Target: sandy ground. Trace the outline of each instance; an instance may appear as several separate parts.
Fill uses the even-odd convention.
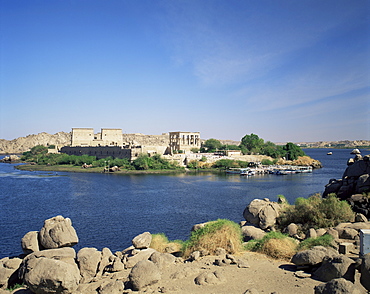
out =
[[[240,268],[236,264],[221,266],[214,265],[215,256],[208,256],[192,262],[175,264],[168,267],[163,270],[161,280],[157,283],[148,287],[142,291],[124,290],[124,293],[163,293],[186,294],[243,294],[248,290],[254,289],[258,291],[250,293],[287,294],[314,294],[314,287],[322,282],[309,278],[311,277],[300,278],[296,276],[295,266],[288,262],[280,260],[273,260],[261,254],[251,252],[247,252],[240,255],[235,255],[235,258],[249,267]],[[196,285],[195,278],[205,272],[216,272],[220,279],[216,284]],[[359,274],[357,272],[355,286],[356,288],[353,294],[366,294],[367,292],[359,282]],[[12,293],[25,294],[31,293],[27,290],[19,289]],[[126,270],[119,275],[125,279],[131,270]]]
[[[289,262],[283,261],[279,261],[268,258],[264,255],[256,253],[248,252],[242,255],[236,256],[236,259],[245,261],[249,266],[248,268],[240,268],[236,265],[218,266],[212,264],[216,257],[205,257],[197,261],[186,264],[177,264],[170,267],[165,270],[162,275],[162,280],[148,289],[146,293],[156,293],[160,292],[165,293],[190,294],[188,293],[201,294],[211,293],[220,294],[242,294],[251,289],[256,289],[259,293],[292,294],[297,294],[314,293],[314,287],[322,282],[309,278],[298,278],[295,274],[295,266]],[[211,285],[204,285],[200,286],[195,284],[194,279],[200,274],[207,271],[213,272],[217,271],[223,280],[219,284]],[[359,273],[356,280],[356,291],[353,293],[362,294],[368,293],[359,282]]]

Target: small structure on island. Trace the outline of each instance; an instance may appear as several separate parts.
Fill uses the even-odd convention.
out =
[[[200,132],[183,132],[177,131],[179,132],[170,132],[169,135],[169,144],[170,152],[171,154],[176,153],[184,153],[189,152],[194,148],[200,148]]]

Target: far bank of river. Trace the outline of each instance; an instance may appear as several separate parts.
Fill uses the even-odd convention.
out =
[[[145,231],[153,233],[163,232],[171,239],[187,239],[194,224],[225,217],[237,222],[243,220],[242,214],[246,205],[255,198],[269,198],[275,201],[279,194],[284,194],[291,204],[298,197],[306,197],[314,193],[323,191],[330,178],[341,178],[346,166],[347,159],[351,157],[350,150],[337,149],[333,150],[333,155],[327,156],[328,149],[304,149],[308,155],[322,162],[323,168],[315,170],[311,173],[281,176],[269,175],[246,177],[206,172],[197,174],[187,173],[161,174],[124,174],[84,173],[41,171],[26,171],[14,169],[14,164],[0,163],[0,200],[2,207],[0,214],[0,258],[21,253],[20,241],[26,232],[41,229],[43,220],[59,215],[71,218],[81,241],[75,246],[76,250],[83,247],[95,247],[100,250],[107,245],[113,252],[128,247],[133,237]],[[370,152],[364,151],[364,155]]]

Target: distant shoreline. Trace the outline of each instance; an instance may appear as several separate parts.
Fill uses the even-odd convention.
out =
[[[188,169],[164,170],[123,170],[112,172],[103,172],[104,168],[103,167],[87,168],[82,168],[81,166],[65,165],[53,165],[51,166],[41,165],[22,164],[14,167],[19,170],[32,171],[38,171],[61,172],[86,173],[91,173],[114,174],[126,175],[145,174],[170,174],[193,173],[216,172],[220,172],[220,169],[204,169],[198,170]]]

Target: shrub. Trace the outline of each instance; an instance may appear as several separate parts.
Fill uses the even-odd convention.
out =
[[[268,232],[262,239],[256,240],[252,240],[246,243],[244,247],[246,250],[259,252],[267,255],[273,258],[278,259],[289,259],[296,253],[297,245],[296,241],[286,235],[279,232]]]
[[[188,162],[187,167],[193,169],[197,169],[198,167],[198,163],[200,163],[196,160],[190,160],[192,161]]]
[[[224,248],[227,252],[232,253],[238,252],[242,250],[242,236],[240,226],[236,223],[232,221],[225,219],[217,219],[219,220],[207,223],[204,227],[192,232],[190,239],[184,244],[184,256],[186,257],[190,255],[194,251],[203,249],[207,250],[211,254],[215,254],[217,248]]]
[[[340,201],[334,194],[330,194],[327,198],[321,198],[321,195],[316,194],[308,198],[297,198],[294,206],[289,205],[284,208],[277,220],[279,228],[283,229],[291,223],[297,223],[302,224],[302,229],[307,230],[310,228],[322,228],[335,226],[339,224],[339,223],[352,221],[354,217],[354,213],[348,203],[344,201]]]
[[[226,169],[231,168],[235,168],[239,167],[238,163],[234,160],[228,159],[221,159],[217,161],[213,164],[214,169],[215,168]]]
[[[310,238],[306,239],[299,243],[298,250],[304,250],[309,249],[315,246],[319,246],[330,247],[332,246],[332,242],[334,239],[334,237],[328,234],[325,234],[325,235],[315,238]]]
[[[290,260],[292,257],[296,252],[297,245],[293,239],[288,237],[284,238],[278,239],[273,238],[268,240],[264,243],[262,247],[261,252],[273,258],[278,259]]]
[[[268,159],[262,159],[261,163],[263,164],[261,165],[273,165],[274,163],[274,162]]]
[[[152,240],[150,246],[150,248],[152,248],[162,253],[168,253],[181,252],[182,250],[183,244],[184,242],[180,240],[169,241],[167,237],[164,233],[160,233],[156,234],[152,234]]]

